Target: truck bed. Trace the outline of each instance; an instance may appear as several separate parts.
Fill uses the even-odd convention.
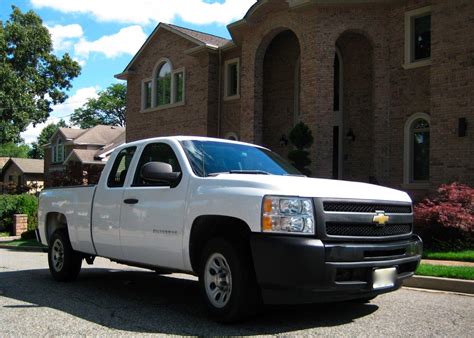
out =
[[[54,226],[50,226],[56,222],[46,222],[48,217],[56,217],[55,213],[64,214],[67,220],[69,237],[73,249],[85,253],[95,254],[91,233],[91,223],[92,203],[96,188],[95,184],[87,186],[79,186],[44,189],[40,195],[38,217],[40,238],[42,243],[48,245],[47,240],[54,230]],[[44,209],[48,211],[48,215],[43,214]],[[48,223],[48,228],[45,227]]]

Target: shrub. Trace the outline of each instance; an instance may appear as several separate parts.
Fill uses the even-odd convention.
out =
[[[433,249],[452,250],[456,250],[474,247],[474,189],[466,185],[455,183],[451,184],[441,185],[434,195],[419,202],[414,208],[414,219],[416,231],[422,236],[426,246]]]
[[[0,231],[5,231],[12,232],[13,220],[13,214],[28,214],[28,230],[31,230],[37,227],[37,220],[38,200],[35,196],[27,194],[20,195],[0,195]]]
[[[297,148],[290,151],[288,155],[288,158],[296,168],[304,174],[309,175],[312,173],[307,167],[312,162],[309,158],[309,152],[303,149],[308,148],[312,145],[314,139],[310,129],[307,125],[302,122],[298,122],[290,132],[289,136],[291,143]]]

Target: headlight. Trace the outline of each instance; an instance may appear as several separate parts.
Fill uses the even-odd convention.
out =
[[[262,232],[285,233],[298,233],[311,235],[315,233],[315,224],[312,200],[307,198],[287,197],[267,196],[263,198],[262,217]]]

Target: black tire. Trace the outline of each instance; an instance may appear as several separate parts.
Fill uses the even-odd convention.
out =
[[[261,304],[261,296],[257,285],[253,266],[249,251],[244,244],[234,243],[222,238],[216,238],[210,240],[206,245],[202,253],[200,263],[199,282],[202,295],[212,318],[216,321],[222,323],[229,323],[238,321],[257,311]],[[217,271],[213,270],[219,260],[223,262],[220,272],[225,271],[217,276]],[[213,278],[220,281],[218,286],[213,282]],[[217,293],[213,297],[211,294],[211,289]],[[212,269],[216,274],[212,275]],[[228,283],[230,280],[230,292]],[[227,277],[230,273],[230,279]],[[214,289],[211,288],[214,283]]]
[[[82,258],[81,254],[73,250],[66,230],[61,229],[53,233],[50,240],[48,250],[48,260],[50,273],[55,280],[63,282],[72,281],[76,279],[80,271],[82,263]]]

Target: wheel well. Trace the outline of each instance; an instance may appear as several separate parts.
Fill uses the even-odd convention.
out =
[[[67,227],[67,220],[64,214],[63,214],[56,212],[51,212],[47,214],[46,219],[46,237],[48,244],[51,237],[53,233],[59,229],[63,229],[62,228],[66,229]]]
[[[208,240],[217,237],[222,237],[227,239],[230,241],[242,241],[247,243],[251,232],[247,223],[240,219],[234,217],[214,215],[207,215],[203,216],[200,216],[194,220],[191,231],[189,246],[189,250],[192,269],[196,274],[199,270],[199,260],[202,252]]]

